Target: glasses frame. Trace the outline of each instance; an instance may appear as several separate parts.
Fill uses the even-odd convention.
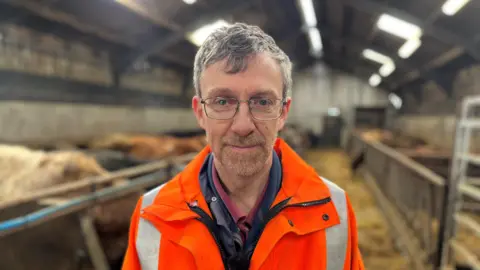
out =
[[[279,99],[271,99],[277,101],[281,101],[281,109],[280,113],[277,117],[269,119],[259,119],[254,116],[252,112],[251,106],[251,102],[254,98],[251,98],[247,100],[240,100],[235,98],[231,98],[229,99],[234,99],[238,102],[237,103],[234,114],[230,118],[226,118],[222,119],[214,118],[208,115],[206,107],[206,101],[215,98],[208,98],[204,99],[202,97],[200,101],[202,105],[203,104],[204,111],[208,118],[216,120],[229,120],[234,118],[239,110],[240,104],[246,102],[244,103],[248,103],[249,112],[252,117],[256,120],[261,121],[265,121],[276,120],[280,118],[283,114],[284,112],[284,108],[287,103],[286,99],[285,98]]]

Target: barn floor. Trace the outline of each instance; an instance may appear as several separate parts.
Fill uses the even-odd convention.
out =
[[[320,175],[334,182],[344,189],[348,194],[357,218],[357,226],[359,237],[359,244],[366,269],[373,270],[382,270],[386,269],[395,270],[400,270],[409,269],[408,263],[406,259],[396,248],[389,232],[388,226],[374,200],[370,194],[360,175],[353,175],[350,165],[350,159],[344,151],[335,149],[329,150],[321,150],[313,149],[306,152],[304,157],[307,162],[316,169]]]

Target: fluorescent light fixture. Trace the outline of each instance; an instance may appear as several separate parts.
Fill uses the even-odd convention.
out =
[[[202,27],[196,30],[192,33],[188,35],[188,37],[192,43],[193,43],[198,46],[201,46],[208,36],[217,29],[222,27],[225,26],[229,25],[226,21],[222,20],[221,20],[216,21],[216,22],[202,26]]]
[[[308,34],[310,45],[311,53],[315,55],[317,55],[321,54],[323,48],[321,36],[319,30],[316,28],[311,28],[308,30]]]
[[[316,27],[317,25],[317,21],[315,12],[312,0],[298,0],[298,4],[299,4],[304,21],[305,26],[309,28],[312,27]]]
[[[379,72],[381,76],[386,77],[390,75],[395,69],[395,64],[392,62],[387,62],[380,68]]]
[[[390,75],[395,69],[396,68],[394,63],[392,59],[391,58],[387,56],[370,49],[365,49],[362,53],[363,57],[372,61],[382,64],[382,66],[379,71],[380,75],[384,77],[386,77]]]
[[[418,26],[402,20],[387,14],[382,14],[379,19],[377,23],[378,28],[393,35],[403,38],[407,40],[414,38],[419,38],[422,34],[422,30]]]
[[[396,109],[400,109],[402,105],[402,99],[395,94],[394,93],[390,93],[388,96],[388,98],[389,100]]]
[[[330,117],[331,116],[335,117],[340,115],[340,109],[335,107],[331,107],[333,108],[328,108],[327,113]]]
[[[377,74],[373,74],[369,79],[369,84],[373,87],[374,87],[378,86],[381,82],[382,81],[381,76]]]
[[[467,4],[471,0],[447,0],[442,7],[442,11],[445,15],[452,16],[454,15]]]
[[[398,53],[401,58],[405,59],[410,57],[421,45],[421,40],[416,38],[414,38],[405,42],[403,46],[399,49]]]
[[[195,1],[197,0],[183,0],[183,2],[189,5],[191,5],[197,2]]]
[[[387,63],[392,62],[392,59],[389,57],[379,53],[373,50],[369,49],[365,49],[362,53],[363,57],[378,63],[383,64]]]

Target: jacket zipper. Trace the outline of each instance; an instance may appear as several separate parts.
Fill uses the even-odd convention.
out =
[[[229,270],[228,265],[226,262],[226,253],[221,244],[215,232],[214,227],[216,225],[214,221],[204,210],[197,206],[190,206],[189,204],[190,209],[196,213],[201,217],[197,218],[197,220],[198,220],[204,224],[207,228],[211,234],[216,244],[219,249],[222,259],[222,262],[224,266],[224,269]]]
[[[250,257],[250,255],[253,254],[253,251],[256,247],[260,238],[263,233],[266,226],[269,222],[283,210],[290,207],[307,207],[326,204],[327,203],[331,201],[331,198],[329,197],[319,200],[295,204],[287,205],[287,204],[291,198],[291,197],[288,198],[282,201],[272,208],[267,214],[267,218],[263,224],[262,227],[260,234],[258,236],[251,246],[248,252]]]
[[[267,217],[262,225],[261,232],[250,248],[248,253],[252,253],[258,243],[260,238],[263,233],[264,229],[269,222],[283,210],[290,207],[307,207],[326,204],[331,201],[331,198],[329,197],[319,200],[301,203],[295,204],[287,205],[291,198],[291,196],[275,205],[267,214]],[[190,209],[196,213],[200,216],[197,220],[201,222],[207,227],[219,249],[224,267],[227,270],[229,269],[228,265],[226,262],[226,253],[223,248],[217,236],[216,236],[214,228],[215,224],[214,220],[207,214],[204,210],[197,206],[190,206],[189,204]],[[251,254],[249,254],[249,259],[250,257]]]

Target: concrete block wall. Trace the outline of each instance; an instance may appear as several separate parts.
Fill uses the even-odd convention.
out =
[[[454,115],[433,116],[411,115],[409,116],[401,116],[396,121],[396,129],[404,133],[424,140],[433,145],[442,146],[447,149],[452,149],[456,120]]]
[[[480,65],[473,65],[462,69],[458,71],[454,78],[451,90],[444,89],[439,85],[431,81],[427,82],[420,88],[421,92],[420,97],[415,97],[412,90],[404,95],[405,114],[395,120],[395,127],[405,133],[423,139],[433,145],[435,145],[447,150],[452,150],[454,143],[454,137],[456,125],[456,113],[460,110],[462,101],[464,97],[469,96],[480,95],[479,81],[480,69]],[[474,133],[471,142],[471,150],[480,152],[480,133]],[[447,92],[453,94],[447,96]]]
[[[49,144],[59,140],[70,141],[83,141],[91,138],[116,132],[137,133],[159,133],[171,131],[186,131],[199,129],[193,113],[191,109],[163,108],[147,108],[74,104],[49,103],[41,102],[25,102],[9,101],[0,103],[0,142],[5,143],[36,144]]]
[[[454,142],[456,123],[456,115],[444,115],[438,116],[430,115],[426,116],[418,115],[408,115],[406,116],[402,116],[397,119],[395,125],[398,130],[415,137],[423,139],[430,144],[451,152],[454,146]],[[471,146],[471,151],[480,152],[480,132],[472,133],[472,137],[470,142]]]

